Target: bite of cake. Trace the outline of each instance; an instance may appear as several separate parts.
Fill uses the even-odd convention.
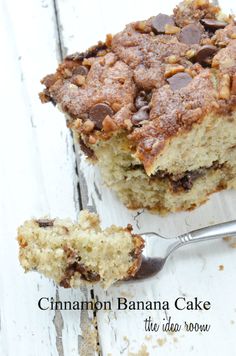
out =
[[[86,211],[81,211],[79,218],[78,223],[72,223],[71,220],[49,219],[39,219],[26,221],[18,230],[18,242],[20,247],[19,258],[21,264],[25,271],[30,271],[35,270],[47,277],[52,279],[59,285],[66,288],[74,288],[86,283],[100,283],[102,287],[107,288],[114,283],[123,279],[128,279],[136,275],[142,260],[142,252],[144,245],[144,240],[138,235],[132,234],[132,227],[123,228],[112,226],[104,230],[101,229],[99,219],[97,215]]]
[[[42,81],[46,88],[40,95],[42,102],[52,101],[66,114],[68,126],[73,129],[82,149],[90,161],[98,165],[104,180],[117,194],[128,208],[146,208],[156,210],[162,213],[192,209],[205,202],[213,192],[236,187],[236,25],[233,17],[224,15],[219,8],[205,0],[186,0],[176,7],[172,15],[159,14],[147,20],[131,23],[121,32],[113,36],[108,35],[105,43],[101,42],[83,53],[76,53],[65,58],[55,73],[47,76]]]

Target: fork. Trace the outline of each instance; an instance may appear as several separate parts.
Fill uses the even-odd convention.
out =
[[[162,236],[154,232],[149,232],[141,234],[145,241],[146,242],[144,252],[143,250],[141,265],[137,273],[131,280],[143,280],[152,277],[161,271],[170,255],[178,249],[187,245],[191,244],[220,238],[236,236],[236,220],[227,222],[207,227],[192,231],[176,237],[170,238]]]

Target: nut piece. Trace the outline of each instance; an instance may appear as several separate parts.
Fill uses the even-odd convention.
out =
[[[103,124],[103,130],[106,132],[111,132],[116,130],[117,128],[117,126],[113,119],[108,115],[107,115],[103,121],[102,126]]]
[[[146,21],[139,21],[136,25],[136,29],[142,32],[144,32],[146,28]]]
[[[176,64],[178,62],[179,58],[175,55],[170,55],[172,56],[167,57],[167,62],[170,64]]]
[[[107,47],[111,47],[112,43],[112,38],[113,38],[112,34],[107,34],[106,37],[106,41],[105,42]]]
[[[180,30],[180,28],[176,26],[170,24],[166,24],[165,27],[165,34],[175,34],[179,32]]]
[[[209,5],[209,1],[207,0],[195,0],[194,3],[195,6],[198,7],[208,6]]]
[[[196,50],[195,49],[191,49],[189,50],[185,53],[185,54],[188,59],[189,59],[193,58],[196,54]]]
[[[82,130],[84,133],[88,133],[92,131],[93,130],[95,126],[94,122],[92,122],[92,121],[88,119],[88,120],[85,121],[83,125]]]
[[[185,71],[185,67],[181,65],[177,65],[175,66],[167,66],[164,74],[165,78],[168,78],[176,74],[176,73],[183,72]]]
[[[219,93],[219,98],[221,99],[228,100],[230,97],[230,76],[229,74],[225,74],[221,77],[219,85],[220,86]]]
[[[28,244],[25,239],[21,234],[17,239],[19,244],[21,248],[25,248]]]

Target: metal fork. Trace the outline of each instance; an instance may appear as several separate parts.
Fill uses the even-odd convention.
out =
[[[182,235],[172,238],[164,237],[154,232],[149,232],[141,234],[147,244],[143,252],[141,265],[136,275],[130,280],[141,280],[146,279],[152,277],[161,271],[165,264],[169,256],[178,249],[187,245],[194,243],[200,242],[226,237],[231,237],[236,236],[236,220],[227,222],[207,227],[192,231]]]

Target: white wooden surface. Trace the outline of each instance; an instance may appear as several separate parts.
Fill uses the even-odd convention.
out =
[[[90,290],[66,290],[56,287],[49,281],[35,273],[24,275],[17,260],[18,248],[15,239],[17,226],[29,217],[45,215],[76,218],[80,207],[77,187],[78,179],[71,135],[65,125],[63,116],[50,105],[40,105],[37,95],[41,88],[39,81],[45,73],[53,72],[62,53],[80,51],[104,38],[106,33],[114,33],[122,29],[127,22],[148,17],[159,12],[169,12],[177,1],[159,2],[152,0],[89,1],[79,0],[21,0],[0,0],[1,79],[0,83],[1,101],[0,142],[0,294],[0,356],[29,356],[50,355],[54,356],[94,355],[92,347],[85,353],[84,342],[92,324],[93,315],[89,315],[85,312],[43,312],[38,310],[37,302],[40,297],[47,296],[65,300],[79,300],[90,297]],[[216,241],[180,251],[171,259],[162,273],[151,282],[130,286],[111,287],[106,293],[96,287],[94,293],[101,300],[115,300],[119,295],[134,300],[167,300],[171,303],[176,298],[183,295],[187,298],[197,297],[212,302],[212,309],[208,311],[179,312],[172,308],[167,314],[163,311],[121,311],[97,312],[100,353],[105,356],[134,355],[141,350],[146,350],[146,355],[209,355],[235,355],[236,309],[235,293],[236,273],[236,251],[224,241]],[[79,169],[80,181],[85,180],[87,185],[88,205],[96,209],[105,227],[113,223],[121,225],[133,224],[137,232],[153,229],[165,235],[177,234],[202,226],[235,218],[236,192],[229,191],[214,195],[206,205],[190,213],[180,213],[163,218],[144,212],[131,212],[124,208],[111,191],[104,186],[96,169],[88,165],[82,157]],[[209,333],[188,333],[184,331],[174,334],[144,332],[144,319],[150,315],[157,323],[170,315],[177,322],[189,321],[212,324]],[[235,9],[235,2],[223,0],[221,5],[226,9]],[[224,271],[218,271],[218,265],[224,265]]]

